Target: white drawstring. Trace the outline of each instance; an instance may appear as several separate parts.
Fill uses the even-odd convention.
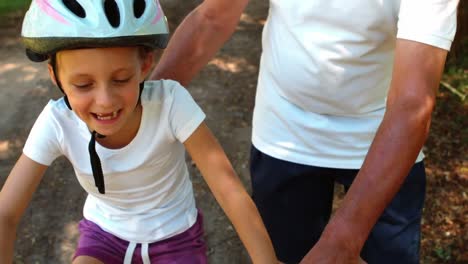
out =
[[[149,255],[148,249],[149,247],[148,243],[142,243],[141,250],[141,254],[143,262],[143,264],[151,264],[150,260]]]
[[[127,248],[123,264],[131,264],[132,259],[134,251],[136,247],[136,243],[134,242],[130,242],[128,247]]]
[[[130,242],[127,248],[123,264],[131,264],[133,255],[136,247],[137,245],[138,244],[134,242]],[[143,262],[143,264],[151,264],[151,262],[149,256],[149,251],[148,253],[149,248],[149,244],[147,243],[141,243],[141,254]]]

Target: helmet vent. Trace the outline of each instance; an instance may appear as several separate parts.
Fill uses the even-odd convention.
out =
[[[115,0],[105,0],[104,5],[104,10],[107,18],[110,24],[115,28],[117,28],[120,24],[120,16],[119,9]]]
[[[146,6],[146,1],[144,0],[134,0],[133,5],[134,14],[136,18],[140,18],[143,14],[145,10]]]
[[[86,17],[86,13],[82,6],[81,7],[80,3],[75,0],[62,0],[63,4],[72,12],[76,15],[81,18],[85,18]]]

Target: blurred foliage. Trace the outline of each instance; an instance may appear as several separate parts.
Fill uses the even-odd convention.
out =
[[[29,5],[31,1],[32,0],[0,0],[0,15],[2,15],[6,13],[18,10],[26,10]]]
[[[464,102],[468,96],[468,1],[461,1],[458,10],[458,18],[457,33],[447,60],[444,74],[441,81],[441,85],[457,96]]]
[[[468,70],[457,65],[449,65],[446,69],[441,81],[441,85],[455,94],[459,97],[461,101],[465,101],[465,100],[468,95]]]
[[[442,248],[438,248],[434,250],[434,252],[438,258],[444,261],[447,261],[451,259],[451,253],[450,249],[447,250]]]

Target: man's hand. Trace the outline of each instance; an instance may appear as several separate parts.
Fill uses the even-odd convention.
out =
[[[332,243],[325,242],[324,240],[320,240],[308,253],[299,264],[368,264],[359,256],[359,252],[356,253],[341,246],[337,246]]]

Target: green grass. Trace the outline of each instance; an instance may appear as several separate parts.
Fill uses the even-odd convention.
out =
[[[0,15],[3,14],[14,11],[19,10],[26,10],[32,0],[0,0]]]

